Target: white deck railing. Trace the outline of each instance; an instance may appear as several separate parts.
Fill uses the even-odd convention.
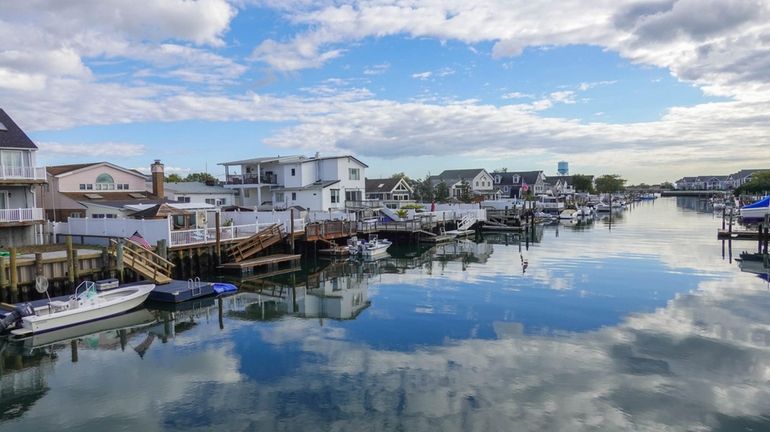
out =
[[[215,242],[216,240],[216,228],[199,228],[201,229],[173,230],[170,233],[169,246],[182,246]],[[237,225],[220,227],[220,240],[223,241],[247,238],[254,234],[266,224],[250,224],[246,225]]]
[[[0,209],[0,223],[18,222],[39,221],[43,220],[43,208],[20,208],[18,209]]]
[[[41,180],[45,180],[45,169],[27,166],[20,166],[0,165],[0,179],[26,179],[33,180],[37,179]]]

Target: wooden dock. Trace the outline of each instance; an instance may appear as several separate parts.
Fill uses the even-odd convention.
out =
[[[297,254],[274,254],[268,256],[237,262],[222,264],[219,268],[226,271],[235,271],[241,274],[252,274],[256,268],[262,268],[263,271],[270,272],[276,271],[281,264],[288,263],[293,268],[299,269],[301,255]]]
[[[738,240],[765,240],[766,236],[760,234],[758,230],[735,230],[719,229],[717,234],[717,238],[727,240],[727,239]]]

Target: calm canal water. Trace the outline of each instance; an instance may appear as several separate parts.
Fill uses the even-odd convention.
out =
[[[729,248],[715,239],[721,222],[694,200],[668,198],[637,205],[612,222],[599,221],[587,226],[547,226],[529,246],[506,233],[434,248],[393,250],[393,258],[363,265],[340,263],[315,265],[313,271],[263,282],[249,281],[236,296],[196,304],[193,309],[172,311],[143,309],[91,328],[92,335],[61,335],[58,343],[49,336],[23,343],[1,343],[0,430],[9,431],[300,430],[371,431],[386,430],[570,431],[593,430],[770,430],[770,292],[766,275],[748,272],[756,263],[731,261]],[[754,242],[736,242],[731,246],[734,259],[744,250],[757,251]]]

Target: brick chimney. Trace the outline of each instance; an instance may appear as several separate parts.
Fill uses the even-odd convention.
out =
[[[152,186],[152,191],[153,195],[159,198],[164,198],[164,182],[165,178],[164,173],[164,166],[159,159],[156,159],[151,166]]]

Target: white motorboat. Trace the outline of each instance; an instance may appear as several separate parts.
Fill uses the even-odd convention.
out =
[[[127,311],[142,304],[154,288],[155,284],[139,284],[103,291],[97,291],[95,282],[89,281],[84,281],[76,289],[75,293],[66,301],[53,300],[44,305],[28,309],[26,316],[20,316],[21,328],[12,330],[11,333],[18,336],[33,334],[64,328],[113,316]]]
[[[592,217],[594,213],[592,209],[593,208],[591,208],[587,206],[584,206],[577,209],[576,213],[577,217],[582,218],[587,218]]]
[[[577,220],[579,216],[579,211],[575,209],[566,209],[562,211],[561,211],[559,215],[559,219],[562,220]]]
[[[739,213],[742,220],[755,220],[764,219],[766,214],[770,213],[770,196],[767,196],[762,199],[758,201],[740,208]]]
[[[610,205],[605,203],[606,202],[601,202],[597,204],[596,203],[595,210],[597,212],[609,212],[612,210],[611,209]]]
[[[349,246],[351,254],[358,255],[362,257],[368,258],[385,254],[387,250],[392,244],[392,242],[386,239],[380,239],[376,236],[372,236],[369,241],[358,240]]]

